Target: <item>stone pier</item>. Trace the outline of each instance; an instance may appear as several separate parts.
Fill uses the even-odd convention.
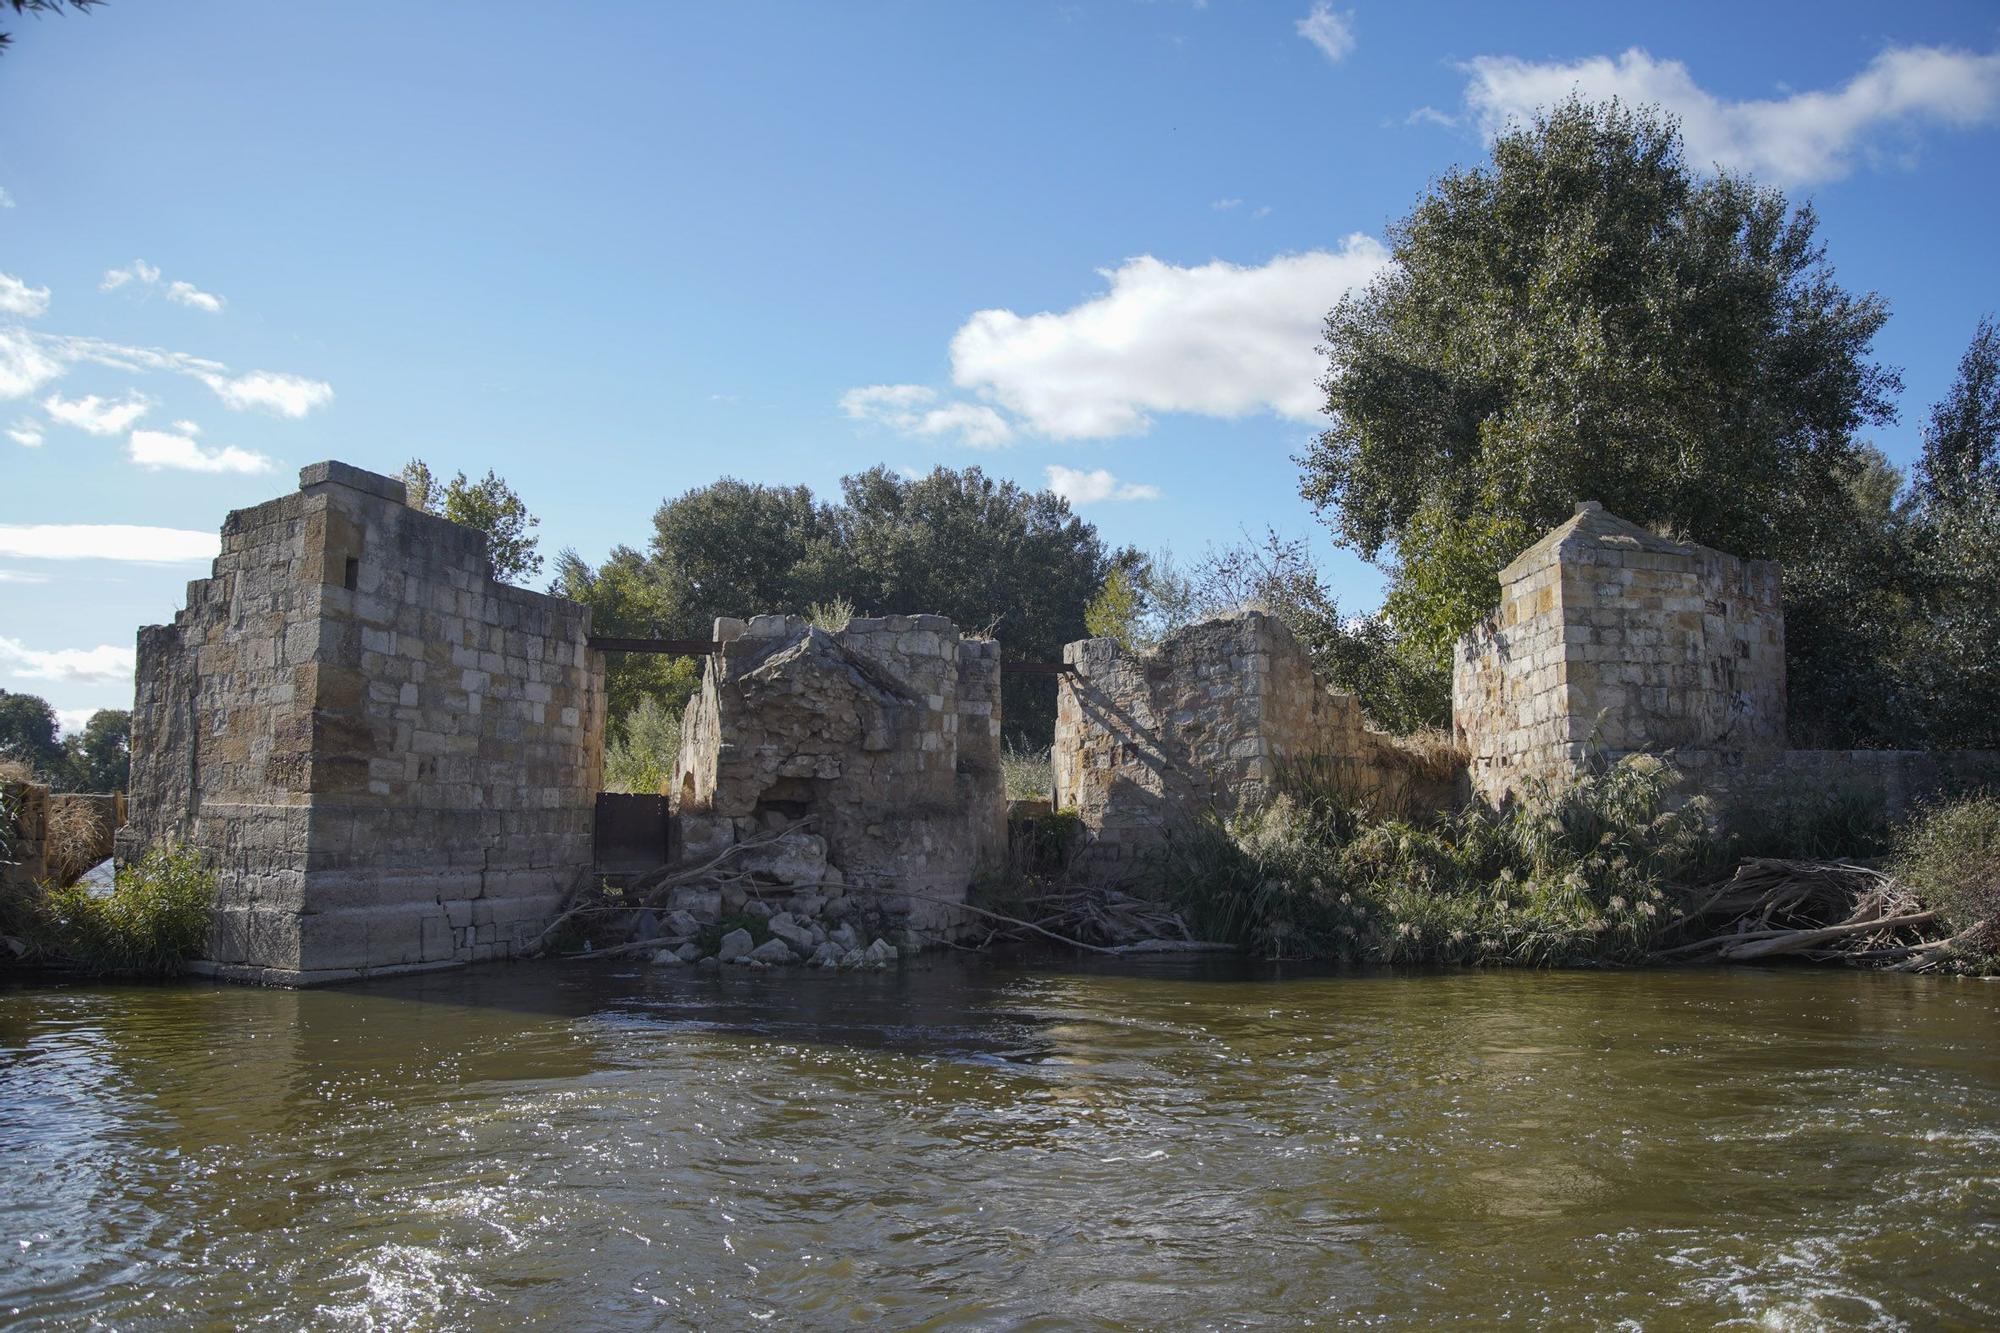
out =
[[[592,803],[600,783],[604,698],[602,660],[588,649],[589,611],[579,605],[493,581],[484,534],[406,507],[401,481],[329,461],[303,469],[297,493],[228,515],[211,577],[189,584],[186,607],[171,624],[140,631],[129,823],[119,837],[121,860],[163,841],[198,847],[219,874],[218,912],[206,968],[229,978],[298,985],[507,956],[536,934],[591,865]]]

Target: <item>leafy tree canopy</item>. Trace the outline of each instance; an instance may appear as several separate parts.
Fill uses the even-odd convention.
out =
[[[412,459],[401,473],[409,506],[484,532],[488,538],[488,549],[496,580],[520,584],[539,575],[544,561],[537,550],[539,539],[531,534],[540,524],[509,485],[492,470],[475,483],[460,471],[450,482],[440,485],[422,459]]]
[[[1335,422],[1304,455],[1302,490],[1344,543],[1372,560],[1392,549],[1397,564],[1386,610],[1395,628],[1443,670],[1450,644],[1497,601],[1497,569],[1585,497],[1643,524],[1744,555],[1808,563],[1818,543],[1848,520],[1863,459],[1853,437],[1861,425],[1890,420],[1897,376],[1870,360],[1870,341],[1887,316],[1881,299],[1842,290],[1825,262],[1813,212],[1733,174],[1698,179],[1686,166],[1677,125],[1654,112],[1572,100],[1499,138],[1489,164],[1448,173],[1391,233],[1396,265],[1328,315],[1327,409]]]
[[[653,538],[645,555],[621,547],[595,571],[571,553],[559,557],[554,591],[591,605],[599,632],[696,638],[708,635],[715,617],[775,613],[798,614],[844,603],[862,615],[923,612],[945,615],[968,631],[995,633],[1009,659],[1052,660],[1065,642],[1084,636],[1084,612],[1115,560],[1136,558],[1108,553],[1092,525],[1073,515],[1064,499],[989,477],[980,468],[942,469],[912,480],[880,467],[844,478],[840,504],[824,504],[806,486],[772,487],[727,478],[666,501],[655,515]],[[622,720],[646,693],[667,698],[677,709],[695,683],[634,655],[612,664],[610,715]],[[1045,735],[1053,723],[1053,682],[1008,680],[1003,707],[1016,734]]]
[[[57,738],[58,722],[53,708],[42,697],[0,689],[0,758],[26,765],[40,775],[50,776],[62,773],[65,768],[65,754]]]

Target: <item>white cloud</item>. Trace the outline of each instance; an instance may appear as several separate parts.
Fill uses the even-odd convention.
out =
[[[1295,420],[1313,420],[1322,406],[1316,383],[1325,369],[1318,349],[1325,315],[1346,292],[1368,281],[1390,262],[1386,249],[1372,237],[1355,233],[1339,249],[1281,256],[1260,267],[1247,267],[1220,261],[1184,268],[1145,255],[1103,272],[1111,289],[1066,311],[1022,316],[1005,309],[978,311],[956,332],[951,347],[954,381],[1016,414],[1039,432],[1058,438],[1096,438],[1144,432],[1154,412],[1186,412],[1228,418],[1268,410]]]
[[[130,393],[117,400],[107,400],[91,394],[79,399],[66,399],[59,394],[52,394],[43,401],[43,407],[53,421],[97,435],[108,436],[124,433],[151,408],[151,401],[141,394]]]
[[[85,336],[34,333],[22,328],[0,328],[0,399],[26,396],[64,373],[71,364],[88,363],[136,373],[163,371],[201,380],[232,410],[261,409],[295,419],[331,402],[335,392],[329,383],[293,374],[261,370],[233,375],[223,362],[179,352],[133,346]]]
[[[47,575],[16,570],[0,569],[0,583],[25,584],[45,584],[50,580]]]
[[[128,452],[133,462],[150,470],[172,469],[211,473],[263,473],[274,469],[274,462],[266,456],[231,446],[215,449],[204,448],[190,436],[155,430],[134,430],[129,437]]]
[[[1125,501],[1152,500],[1160,498],[1161,492],[1152,485],[1119,482],[1110,471],[1101,468],[1089,471],[1079,470],[1051,464],[1045,470],[1047,489],[1066,500],[1074,507],[1106,501]]]
[[[1344,15],[1335,13],[1327,0],[1317,0],[1307,17],[1298,20],[1295,26],[1298,34],[1321,51],[1329,61],[1337,63],[1353,50],[1355,41],[1352,24],[1353,12],[1349,11]]]
[[[177,280],[169,284],[166,299],[210,313],[219,313],[226,304],[225,299],[218,295],[202,291],[186,281]]]
[[[216,533],[138,525],[106,524],[0,524],[0,556],[49,560],[100,559],[155,564],[210,561],[219,553],[220,541]]]
[[[1210,206],[1213,211],[1229,211],[1238,207],[1243,203],[1242,198],[1228,197],[1213,200]]]
[[[0,328],[0,399],[24,397],[36,392],[43,384],[63,374],[63,365],[43,351],[35,336],[20,328]]]
[[[0,637],[0,661],[13,677],[80,683],[114,683],[131,680],[135,670],[135,649],[129,646],[103,645],[89,649],[67,649],[51,651],[37,651],[12,638]]]
[[[22,446],[32,448],[40,447],[44,441],[44,432],[40,423],[31,418],[24,417],[17,419],[5,432],[11,440]]]
[[[932,437],[955,434],[964,444],[975,447],[992,447],[1007,443],[1013,436],[1013,428],[1003,415],[988,405],[962,401],[937,404],[938,393],[924,385],[873,385],[847,391],[839,401],[843,412],[848,418],[882,424],[906,435]]]
[[[108,292],[116,290],[134,281],[144,286],[156,285],[161,276],[161,270],[137,258],[128,268],[107,270],[98,286],[100,291]]]
[[[215,392],[225,405],[233,410],[262,409],[287,418],[302,418],[314,409],[332,401],[334,395],[331,384],[287,373],[263,371],[253,371],[233,378],[216,372],[199,376]]]
[[[0,187],[0,209],[10,209],[15,207],[16,205],[14,200],[6,189]]]
[[[1428,124],[1446,128],[1456,128],[1459,123],[1458,118],[1429,105],[1419,107],[1407,115],[1402,123],[1406,126]]]
[[[135,284],[140,287],[151,288],[159,286],[163,277],[162,269],[136,258],[129,267],[107,270],[99,284],[99,291],[110,292]],[[210,313],[220,313],[227,303],[223,297],[200,289],[190,282],[176,279],[167,284],[165,294],[167,300]]]
[[[201,434],[201,428],[198,424],[190,420],[183,419],[172,422],[172,429],[179,433],[191,436]]]
[[[49,287],[31,288],[24,280],[0,271],[0,312],[26,318],[34,318],[46,313],[51,293]]]
[[[94,708],[76,709],[59,709],[53,709],[61,734],[65,737],[75,734],[80,734],[92,716],[100,710]]]
[[[1775,99],[1728,101],[1698,86],[1684,64],[1632,48],[1615,58],[1599,56],[1568,63],[1537,63],[1509,57],[1479,57],[1468,64],[1467,104],[1490,137],[1508,122],[1564,100],[1573,91],[1593,100],[1615,96],[1629,104],[1657,104],[1680,118],[1690,160],[1699,167],[1714,165],[1748,172],[1776,185],[1797,185],[1843,178],[1880,130],[1912,131],[1927,122],[1965,128],[2000,119],[2000,52],[1985,55],[1939,47],[1896,47],[1884,51],[1838,90],[1801,92]]]

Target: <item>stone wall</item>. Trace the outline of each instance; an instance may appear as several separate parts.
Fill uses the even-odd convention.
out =
[[[130,820],[119,841],[121,860],[163,840],[199,846],[220,874],[212,969],[232,977],[295,985],[504,956],[537,932],[590,865],[593,799],[600,782],[604,695],[601,657],[587,649],[588,609],[491,580],[484,535],[404,506],[401,482],[333,462],[305,468],[298,493],[229,515],[211,577],[189,584],[187,606],[170,625],[140,630]]]
[[[943,616],[856,617],[833,633],[795,617],[769,616],[715,622],[720,651],[708,659],[701,688],[688,705],[672,791],[683,859],[707,859],[730,846],[803,823],[782,851],[789,869],[768,876],[802,889],[858,895],[895,910],[913,930],[948,933],[959,916],[952,911],[982,868],[997,868],[1005,854],[1004,791],[1000,769],[999,644],[963,635]],[[773,872],[770,854],[758,863]]]
[[[1782,751],[1785,734],[1784,644],[1779,569],[1771,562],[1747,561],[1701,546],[1668,540],[1584,502],[1572,519],[1553,530],[1500,572],[1501,602],[1493,615],[1457,645],[1453,682],[1454,734],[1469,755],[1471,788],[1486,800],[1502,800],[1528,780],[1560,776],[1596,755],[1611,758],[1634,752],[1707,750],[1733,763]]]
[[[1358,799],[1397,810],[1446,808],[1456,801],[1452,775],[1366,727],[1355,698],[1331,690],[1315,677],[1304,651],[1278,617],[1259,611],[1243,611],[1187,627],[1148,653],[1127,653],[1112,639],[1090,639],[1068,645],[1063,658],[1075,671],[1061,679],[1053,756],[1055,808],[1077,812],[1084,836],[1075,869],[1098,883],[1141,881],[1172,829],[1210,809],[1224,816],[1274,795],[1287,770],[1311,770],[1316,780],[1336,782]]]

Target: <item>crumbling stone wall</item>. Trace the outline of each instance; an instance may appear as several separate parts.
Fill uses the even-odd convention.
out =
[[[303,469],[299,492],[228,516],[211,577],[193,582],[175,623],[140,630],[129,824],[118,840],[122,860],[162,840],[198,846],[219,871],[218,914],[209,960],[218,973],[293,985],[504,956],[540,929],[590,864],[592,808],[600,777],[604,695],[601,657],[587,649],[588,609],[493,581],[483,534],[406,507],[401,482],[331,461]]]
[[[0,828],[0,889],[30,889],[42,883],[48,876],[46,846],[50,793],[44,785],[26,781],[0,781],[0,820],[6,821]]]
[[[1274,795],[1287,769],[1311,770],[1314,780],[1336,782],[1357,799],[1394,809],[1445,809],[1456,799],[1455,782],[1391,739],[1367,728],[1354,696],[1333,691],[1314,676],[1309,660],[1280,618],[1248,609],[1190,626],[1147,653],[1127,653],[1114,639],[1089,639],[1066,646],[1064,659],[1075,671],[1061,679],[1052,759],[1055,808],[1077,812],[1084,837],[1076,871],[1100,883],[1140,879],[1174,827],[1211,809],[1224,816]]]
[[[672,792],[683,860],[705,860],[736,844],[809,820],[803,832],[786,842],[784,867],[758,861],[767,876],[806,889],[845,890],[897,909],[915,931],[949,931],[957,921],[953,910],[980,869],[999,866],[1005,854],[1004,792],[1000,768],[999,644],[965,636],[942,616],[857,617],[835,632],[786,615],[715,622],[719,652],[708,659],[702,684],[686,711]]]
[[[1778,566],[1660,537],[1588,503],[1500,572],[1501,602],[1493,615],[1458,644],[1453,673],[1454,733],[1469,755],[1472,790],[1496,802],[1534,778],[1559,778],[1593,757],[1671,750],[1703,763],[1736,764],[1782,751],[1785,738],[1784,642]]]

